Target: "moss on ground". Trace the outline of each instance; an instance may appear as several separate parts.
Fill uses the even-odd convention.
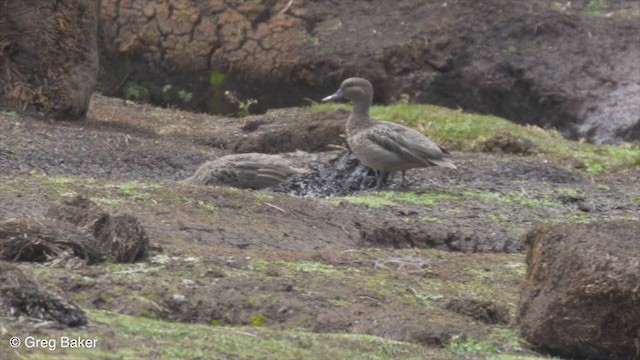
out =
[[[571,222],[576,223],[586,223],[605,220],[638,220],[637,213],[632,210],[619,212],[615,214],[603,214],[596,212],[585,212],[577,209],[570,203],[585,200],[585,191],[562,187],[536,190],[507,192],[471,189],[461,186],[443,190],[439,189],[421,192],[407,191],[383,191],[359,193],[354,195],[334,197],[323,201],[335,206],[343,203],[375,209],[391,208],[408,215],[396,215],[409,223],[426,222],[452,225],[456,218],[475,213],[478,219],[484,219],[497,225],[501,230],[513,233],[516,237],[521,236],[526,229],[521,222],[526,221],[530,224],[535,222],[546,223]],[[633,207],[634,201],[630,199],[628,207]],[[414,217],[413,213],[420,213],[421,217]],[[631,193],[630,198],[635,197]]]
[[[547,207],[562,207],[561,202],[537,198],[516,193],[505,193],[486,191],[473,190],[449,191],[437,191],[419,193],[411,192],[384,191],[364,193],[353,195],[336,197],[326,200],[332,204],[337,204],[344,201],[351,204],[362,205],[373,208],[379,208],[385,206],[396,206],[403,204],[426,206],[430,206],[434,205],[438,202],[445,201],[462,203],[466,201],[470,198],[485,200],[493,203],[497,202],[527,206],[538,207],[542,206]]]
[[[73,298],[89,311],[90,326],[80,330],[64,330],[64,336],[98,338],[104,347],[93,349],[57,351],[53,354],[41,351],[24,351],[19,353],[27,358],[167,358],[312,359],[344,358],[363,359],[416,359],[427,358],[452,359],[520,352],[520,340],[511,328],[473,324],[469,319],[444,309],[447,302],[454,299],[471,298],[490,301],[513,309],[518,297],[513,290],[521,280],[524,271],[523,254],[488,254],[471,258],[467,255],[436,250],[386,250],[349,252],[346,258],[335,264],[314,261],[264,260],[261,251],[244,249],[223,257],[207,254],[197,257],[158,255],[141,264],[120,264],[108,263],[93,268],[93,278],[85,278],[80,274],[69,277],[68,270],[55,268],[47,272],[43,266],[30,267],[42,282],[83,285],[74,291]],[[246,304],[238,303],[237,307],[251,306],[247,326],[221,326],[226,323],[211,318],[209,323],[189,324],[161,321],[159,304],[164,304],[165,296],[184,292],[186,282],[199,285],[191,288],[203,294],[215,293],[216,286],[211,275],[212,268],[224,274],[223,281],[240,286],[250,279],[269,290],[271,282],[292,284],[291,297],[303,296],[309,309],[327,308],[348,309],[371,301],[399,314],[429,312],[429,324],[455,329],[469,329],[470,334],[462,330],[449,346],[441,349],[363,335],[345,334],[309,333],[298,329],[304,325],[282,327],[266,310],[280,307],[278,292],[256,292],[247,297]],[[427,266],[422,276],[408,273],[400,266],[402,262],[415,263],[420,258]],[[125,312],[137,316],[129,316],[107,311],[90,309],[96,302],[107,308],[125,308]],[[310,328],[317,318],[313,309],[307,319]],[[147,293],[148,289],[163,289],[165,295]],[[193,301],[195,294],[187,293],[187,301]],[[142,282],[147,287],[138,289]],[[105,293],[100,286],[110,289]]]
[[[51,352],[47,349],[27,350],[21,348],[17,353],[21,356],[31,359],[69,359],[74,358],[109,359],[118,358],[133,359],[148,358],[165,359],[224,358],[247,359],[337,359],[341,358],[358,359],[422,359],[434,354],[418,345],[401,342],[365,335],[341,334],[319,334],[293,330],[287,331],[271,330],[262,326],[242,327],[211,326],[196,324],[173,323],[124,315],[108,311],[92,310],[87,312],[92,326],[81,330],[65,330],[63,334],[49,334],[49,336],[62,336],[98,339],[96,349],[57,349]]]

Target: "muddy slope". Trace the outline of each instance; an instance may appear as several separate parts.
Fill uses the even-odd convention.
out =
[[[579,171],[554,164],[542,155],[518,156],[489,153],[453,153],[458,170],[436,168],[415,169],[408,172],[409,188],[398,189],[398,178],[391,178],[390,191],[352,199],[358,189],[335,193],[346,197],[312,200],[304,197],[332,194],[313,191],[313,180],[305,184],[293,183],[291,188],[277,190],[300,198],[277,194],[267,196],[269,205],[260,205],[251,219],[254,226],[243,226],[247,219],[235,215],[245,203],[260,204],[265,200],[254,200],[250,192],[242,191],[231,197],[202,187],[189,188],[189,196],[199,197],[203,207],[210,202],[214,203],[216,218],[238,219],[211,224],[207,218],[200,220],[190,212],[173,214],[170,221],[154,225],[159,233],[177,231],[178,235],[200,238],[207,243],[251,247],[298,248],[317,236],[321,244],[336,238],[345,244],[395,248],[416,247],[431,247],[464,252],[512,252],[523,250],[522,236],[527,227],[537,222],[567,219],[596,220],[602,218],[633,218],[638,210],[636,181],[639,175],[636,170],[594,180]],[[131,194],[145,199],[180,180],[187,178],[203,163],[237,149],[237,144],[252,145],[247,151],[290,151],[305,145],[311,150],[340,148],[344,141],[338,129],[342,112],[324,113],[306,109],[285,109],[272,113],[240,119],[224,118],[130,104],[95,95],[88,122],[51,124],[15,115],[3,115],[6,121],[0,122],[0,175],[7,177],[6,189],[13,189],[20,176],[42,176],[45,183],[58,186],[61,194],[84,193],[65,185],[77,176],[124,183],[110,187],[88,184],[87,192],[102,188],[98,197],[109,197],[112,192]],[[13,210],[23,215],[42,215],[48,207],[45,202],[6,195],[7,208],[0,210],[2,217],[11,219]],[[296,132],[306,133],[309,126],[319,135],[315,141],[301,144]],[[302,229],[311,223],[318,228],[311,237]],[[278,243],[280,236],[289,237],[290,245]],[[153,218],[153,212],[138,208],[133,213],[142,212]],[[283,216],[288,222],[283,225],[276,220]],[[29,192],[18,187],[18,194],[24,195]],[[147,182],[160,182],[159,189]],[[291,232],[289,226],[301,230]]]
[[[109,211],[134,215],[149,239],[149,259],[131,264],[105,263],[68,267],[22,261],[14,266],[39,289],[52,290],[40,297],[56,306],[70,300],[85,313],[89,326],[72,330],[57,322],[41,323],[38,318],[0,323],[1,333],[47,337],[72,336],[100,338],[100,350],[117,357],[246,358],[263,358],[245,353],[264,351],[266,341],[274,336],[282,342],[268,345],[275,358],[326,358],[336,339],[370,340],[362,347],[347,342],[345,351],[357,351],[353,358],[364,357],[384,348],[381,358],[416,359],[452,359],[487,358],[494,354],[535,355],[519,339],[512,321],[524,275],[523,233],[536,222],[593,222],[605,219],[637,219],[640,213],[640,171],[635,167],[616,174],[593,177],[542,154],[514,155],[499,153],[452,153],[458,169],[427,168],[408,171],[408,189],[398,189],[398,178],[391,179],[389,191],[348,193],[326,198],[295,197],[284,193],[182,184],[178,181],[191,175],[199,165],[230,151],[210,144],[227,144],[233,151],[244,137],[248,144],[294,148],[300,145],[297,136],[277,136],[307,131],[311,124],[324,144],[307,142],[311,150],[336,149],[344,140],[335,130],[343,112],[322,113],[311,109],[285,109],[241,119],[227,118],[140,105],[96,94],[86,122],[44,122],[13,113],[0,112],[0,220],[44,217],[53,206],[63,207],[80,194]],[[28,356],[93,358],[96,350],[10,349],[7,341],[1,341],[0,352]],[[13,308],[31,298],[11,289],[0,294],[15,297]],[[13,273],[12,267],[0,265],[0,272]],[[233,335],[210,339],[229,330]],[[185,332],[199,336],[184,337]]]

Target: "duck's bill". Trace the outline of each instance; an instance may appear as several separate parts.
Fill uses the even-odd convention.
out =
[[[342,99],[343,97],[342,91],[340,89],[333,94],[322,99],[322,102],[332,101]]]

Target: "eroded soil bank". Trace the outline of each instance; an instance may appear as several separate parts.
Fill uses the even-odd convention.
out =
[[[581,0],[568,2],[541,0],[523,2],[518,0],[488,1],[461,0],[445,1],[298,1],[276,0],[231,2],[223,1],[140,4],[140,2],[102,1],[102,65],[101,88],[104,93],[221,114],[237,113],[240,103],[256,100],[249,110],[260,113],[273,108],[305,105],[332,93],[344,78],[357,75],[371,79],[376,91],[376,103],[388,103],[399,100],[437,104],[469,111],[495,114],[518,123],[558,128],[565,136],[598,142],[617,143],[640,138],[640,64],[639,4],[636,0],[604,1]],[[239,102],[225,95],[229,90]]]

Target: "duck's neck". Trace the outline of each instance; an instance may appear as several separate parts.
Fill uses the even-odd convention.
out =
[[[360,129],[367,128],[373,124],[374,120],[370,118],[369,113],[370,102],[354,102],[353,107],[353,111],[347,123],[347,134],[348,136],[355,133]]]
[[[367,119],[369,119],[369,110],[371,103],[370,101],[364,100],[362,101],[354,102],[353,105],[353,113],[356,118]]]

